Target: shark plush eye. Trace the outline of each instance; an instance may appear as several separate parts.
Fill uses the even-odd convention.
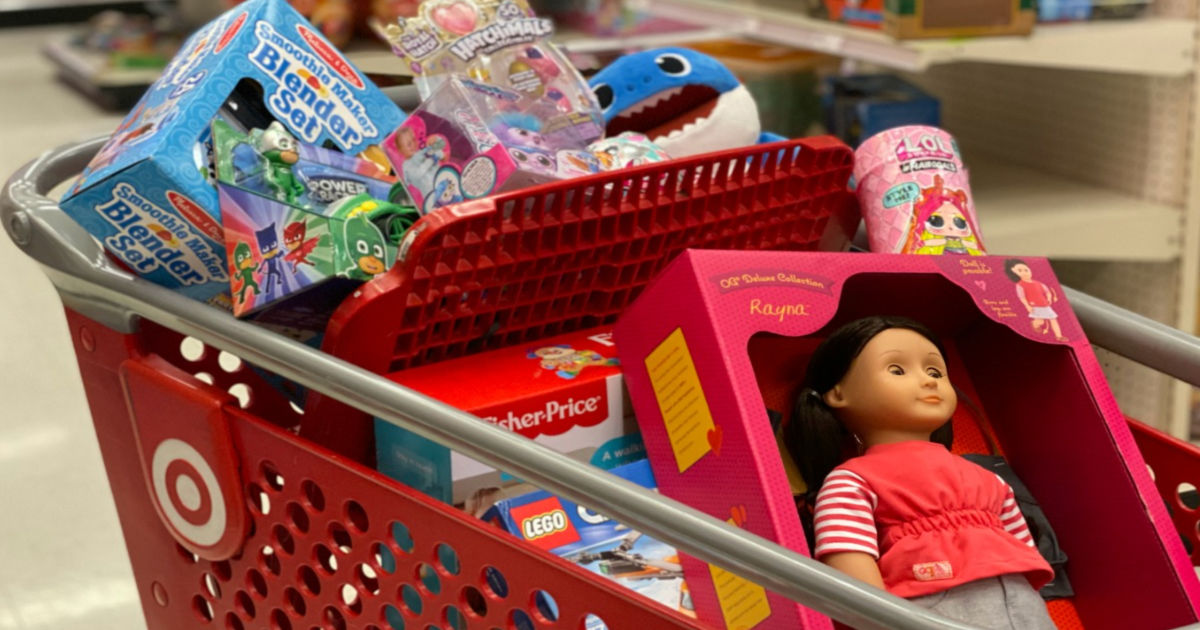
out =
[[[689,74],[691,70],[691,65],[685,58],[677,54],[660,54],[655,60],[656,65],[667,75],[677,77]]]
[[[598,84],[592,89],[603,112],[607,112],[612,107],[614,100],[614,93],[612,88],[606,84]]]

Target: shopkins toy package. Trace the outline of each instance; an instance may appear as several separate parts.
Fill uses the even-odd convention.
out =
[[[748,91],[728,69],[713,57],[685,48],[672,47],[650,50],[622,56],[592,77],[589,83],[602,110],[607,135],[613,137],[628,131],[644,134],[673,157],[677,158],[782,139],[779,135],[762,132],[756,103]]]
[[[394,184],[374,163],[299,142],[277,121],[265,129],[239,130],[223,118],[214,119],[212,134],[234,315],[246,315],[334,277],[363,282],[387,270],[395,258],[396,246],[418,215],[413,208],[385,201]],[[321,310],[329,313],[337,301],[322,305]],[[355,283],[350,283],[342,293],[347,293]]]
[[[1107,384],[1100,365],[1046,259],[878,254],[707,251],[690,250],[672,262],[623,315],[614,330],[629,391],[660,492],[800,553],[810,553],[792,493],[805,491],[803,478],[790,483],[771,418],[777,411],[786,427],[811,353],[824,336],[846,323],[873,314],[913,318],[931,328],[944,342],[951,381],[962,392],[953,420],[955,454],[1001,452],[1038,502],[1070,559],[1066,569],[1076,597],[1048,603],[1053,618],[1069,627],[1166,629],[1196,623],[1200,606],[1200,583]],[[831,620],[729,572],[685,555],[681,561],[700,619],[719,628],[831,629]]]
[[[534,545],[571,561],[686,615],[695,616],[677,551],[671,546],[644,535],[588,508],[542,490],[538,490],[519,496],[500,500],[483,515],[482,519]],[[609,473],[650,489],[655,489],[654,477],[647,460],[642,459],[610,469]],[[598,630],[605,626],[597,620],[595,627],[589,623],[584,630]]]
[[[231,99],[251,106],[237,113],[264,118],[261,128],[276,120],[304,144],[329,145],[353,155],[377,144],[404,119],[404,114],[361,73],[354,68],[283,0],[252,0],[234,8],[194,34],[97,155],[61,202],[61,208],[104,244],[107,250],[136,274],[202,301],[229,306],[229,280],[217,191],[206,175],[210,168],[207,137],[212,118]]]
[[[445,82],[385,140],[384,149],[414,204],[425,214],[437,208],[503,191],[544,183],[565,177],[601,171],[598,160],[585,150],[588,143],[600,135],[601,129],[587,117],[559,116],[549,120],[513,108],[523,98],[513,91],[453,76]]]
[[[906,126],[887,130],[869,138],[856,150],[854,177],[857,183],[857,194],[867,230],[870,251],[878,253],[981,255],[985,252],[971,195],[967,172],[954,139],[941,129],[924,126]]]
[[[388,375],[396,382],[475,415],[495,425],[520,434],[581,461],[607,468],[645,457],[625,400],[620,367],[611,339],[611,328],[604,327],[551,338],[532,346],[514,346],[401,371]],[[377,419],[375,432],[378,470],[442,501],[459,505],[478,493],[516,483],[512,477],[418,435]]]

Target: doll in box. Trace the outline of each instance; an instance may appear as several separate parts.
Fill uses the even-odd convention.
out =
[[[1037,591],[1054,573],[1037,551],[1010,487],[996,474],[950,453],[951,420],[958,398],[948,379],[943,347],[931,331],[915,321],[896,317],[869,317],[849,323],[832,334],[814,351],[791,419],[784,431],[786,445],[810,487],[805,501],[812,507],[813,556],[826,564],[941,615],[984,628],[1034,630],[1055,628]]]

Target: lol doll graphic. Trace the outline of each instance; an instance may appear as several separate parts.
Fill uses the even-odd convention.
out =
[[[527,357],[531,359],[541,359],[540,366],[544,369],[554,371],[557,376],[564,379],[574,379],[583,369],[593,366],[613,366],[621,364],[618,358],[607,358],[592,350],[576,350],[565,344],[548,346],[529,351]]]
[[[985,253],[979,245],[976,236],[978,232],[971,222],[966,191],[943,188],[944,181],[940,175],[935,175],[933,187],[922,189],[920,197],[914,202],[913,217],[907,241],[902,249],[901,253],[980,255]]]
[[[1052,304],[1058,300],[1056,293],[1044,283],[1034,280],[1032,269],[1023,261],[1015,258],[1004,261],[1005,274],[1016,284],[1017,296],[1028,312],[1033,329],[1038,335],[1044,335],[1052,331],[1057,341],[1068,341],[1063,335]]]

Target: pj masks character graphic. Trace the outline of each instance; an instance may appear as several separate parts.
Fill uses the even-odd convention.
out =
[[[242,282],[237,294],[237,300],[240,304],[245,302],[245,291],[252,288],[254,297],[260,293],[260,289],[254,277],[256,265],[251,248],[247,243],[240,242],[235,246],[233,254],[234,270],[233,277]]]
[[[284,261],[291,263],[292,274],[296,274],[299,264],[307,264],[311,266],[314,264],[306,258],[315,250],[318,245],[320,238],[316,237],[306,240],[307,226],[306,221],[297,221],[286,226],[284,230],[284,244],[288,252],[284,257]]]
[[[347,276],[360,280],[369,280],[387,269],[388,263],[386,259],[386,241],[381,231],[368,219],[366,214],[359,214],[346,220],[344,224],[344,244],[349,258],[354,264],[347,272]]]
[[[259,266],[259,271],[262,276],[264,290],[269,292],[273,290],[276,284],[283,285],[282,270],[282,262],[279,257],[281,252],[276,231],[276,227],[273,222],[267,227],[255,232],[260,254],[262,260]]]
[[[574,379],[583,369],[593,366],[615,366],[620,364],[619,359],[615,358],[607,358],[592,350],[576,350],[565,344],[548,346],[529,351],[527,357],[531,359],[540,359],[540,366],[544,369],[554,371],[557,376],[564,379]]]
[[[270,124],[257,139],[255,147],[267,162],[267,168],[264,174],[267,184],[277,199],[293,204],[304,194],[305,188],[292,173],[292,167],[299,161],[299,142],[276,120]]]

